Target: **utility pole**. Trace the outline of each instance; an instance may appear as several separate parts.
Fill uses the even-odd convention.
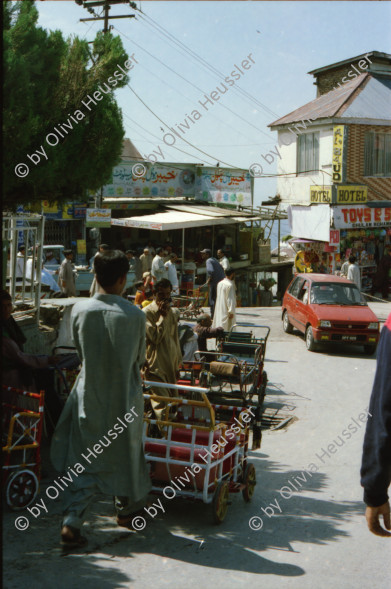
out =
[[[103,33],[106,34],[110,31],[111,27],[109,24],[109,19],[130,18],[134,18],[135,14],[114,16],[109,16],[109,12],[112,5],[124,4],[128,4],[132,9],[137,10],[137,5],[133,2],[129,0],[75,0],[76,3],[86,9],[93,15],[93,17],[80,19],[80,22],[104,20],[104,24]],[[103,198],[103,189],[101,187],[99,196],[95,196],[95,208],[102,208]],[[100,228],[95,228],[96,237],[93,238],[96,243],[100,242]],[[104,16],[99,16],[95,13],[94,8],[103,8]]]
[[[134,9],[138,9],[135,3],[129,0],[75,0],[76,3],[89,11],[95,17],[79,19],[82,22],[104,20],[104,25],[103,32],[104,34],[108,33],[111,27],[109,24],[109,20],[113,19],[126,18],[134,18],[135,14],[127,15],[109,16],[109,12],[112,5],[125,4],[129,4],[130,7]],[[97,16],[93,9],[96,8],[100,8],[99,7],[103,8],[104,16]]]

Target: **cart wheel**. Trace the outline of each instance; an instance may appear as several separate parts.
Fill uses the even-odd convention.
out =
[[[250,502],[252,498],[254,491],[256,483],[256,475],[255,468],[253,464],[247,464],[244,473],[243,478],[243,482],[246,486],[242,491],[243,498],[246,503]]]
[[[219,524],[223,522],[226,516],[228,508],[229,492],[228,482],[220,482],[217,487],[214,495],[212,503],[213,515],[214,523]]]
[[[7,482],[6,491],[6,495],[7,505],[14,510],[20,510],[26,508],[33,502],[37,495],[39,487],[39,483],[36,474],[30,470],[24,469],[26,470],[20,470],[14,473]]]

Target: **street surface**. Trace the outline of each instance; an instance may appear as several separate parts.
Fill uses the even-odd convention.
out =
[[[31,588],[56,588],[108,589],[134,587],[138,589],[160,588],[198,588],[231,589],[245,587],[304,589],[354,589],[365,587],[388,589],[391,585],[390,553],[391,541],[371,535],[366,527],[359,474],[366,415],[375,369],[375,358],[365,356],[360,348],[328,348],[322,353],[307,353],[303,338],[296,332],[289,336],[282,331],[280,307],[238,309],[238,322],[244,326],[266,324],[272,328],[267,347],[265,368],[269,378],[266,406],[296,417],[285,429],[264,432],[261,450],[251,453],[251,462],[256,466],[257,484],[252,503],[245,504],[240,494],[232,496],[226,519],[221,526],[212,525],[210,506],[177,500],[161,499],[165,512],[147,521],[146,529],[136,534],[116,527],[111,500],[105,497],[94,506],[84,530],[90,542],[84,552],[63,556],[59,544],[61,503],[59,499],[47,502],[48,511],[35,518],[26,513],[4,513],[4,586],[9,589],[27,586]],[[376,303],[370,306],[383,322],[391,310],[391,304]],[[16,531],[14,524],[17,515],[29,515],[30,527],[24,531]],[[47,468],[41,485],[44,490],[53,480],[55,473]],[[254,531],[249,528],[249,518],[260,530]]]

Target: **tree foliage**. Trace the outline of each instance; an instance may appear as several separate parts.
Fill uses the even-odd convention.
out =
[[[110,34],[98,33],[91,48],[86,41],[75,37],[64,39],[60,31],[47,31],[37,25],[38,12],[32,0],[12,3],[8,0],[3,5],[4,88],[3,139],[4,156],[3,163],[4,200],[7,207],[13,209],[19,204],[32,203],[43,199],[53,201],[85,200],[87,189],[96,190],[109,180],[113,167],[120,159],[124,134],[121,112],[113,95],[113,87],[105,84],[118,68],[118,64],[123,67],[128,58],[120,39]],[[107,93],[102,91],[100,100],[90,104],[90,109],[81,102],[102,88],[111,90]],[[20,163],[27,164],[30,172],[24,178],[15,175],[15,166]],[[129,76],[124,76],[122,80],[116,78],[117,88],[125,86]],[[54,144],[58,136],[58,145],[49,145],[47,138],[50,133],[49,141]]]

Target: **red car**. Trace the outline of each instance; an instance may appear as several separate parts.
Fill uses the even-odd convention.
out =
[[[357,287],[353,282],[342,277],[324,274],[312,274],[308,273],[295,276],[284,295],[282,303],[282,314],[283,328],[286,333],[291,333],[294,327],[305,334],[306,347],[310,351],[315,351],[320,343],[337,343],[359,345],[363,345],[366,354],[373,355],[376,349],[379,336],[379,322],[376,316],[367,305]]]

